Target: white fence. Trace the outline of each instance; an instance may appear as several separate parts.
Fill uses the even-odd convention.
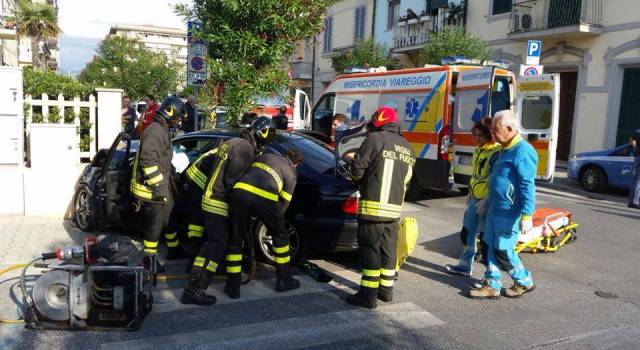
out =
[[[57,99],[49,99],[48,94],[43,94],[40,100],[34,99],[28,94],[25,99],[25,124],[26,126],[25,133],[29,135],[31,124],[34,123],[34,107],[41,107],[42,123],[51,123],[50,118],[53,107],[57,108],[59,119],[56,123],[61,124],[75,124],[77,132],[76,132],[78,149],[80,149],[81,133],[81,123],[80,119],[81,113],[81,108],[88,108],[88,123],[87,128],[90,141],[87,149],[81,150],[80,155],[81,158],[90,158],[96,153],[96,126],[97,104],[95,95],[91,94],[87,100],[81,100],[78,96],[72,100],[66,100],[62,94],[58,95]],[[72,110],[72,120],[67,113],[67,110]]]

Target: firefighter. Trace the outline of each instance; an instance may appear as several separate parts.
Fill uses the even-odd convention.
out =
[[[361,197],[359,201],[358,214],[358,239],[360,260],[363,268],[360,291],[347,297],[347,303],[371,309],[377,307],[377,299],[388,302],[393,299],[393,286],[396,263],[397,225],[401,212],[406,188],[412,176],[412,168],[415,163],[415,157],[409,143],[401,136],[396,111],[389,107],[380,107],[371,122],[372,131],[357,151],[351,166],[351,177],[359,183]]]
[[[246,234],[247,223],[252,216],[256,216],[264,223],[273,239],[273,250],[275,255],[276,269],[276,292],[283,292],[299,288],[300,284],[298,280],[292,277],[292,269],[290,259],[289,237],[285,228],[285,218],[284,214],[291,200],[297,179],[296,167],[303,162],[303,154],[296,150],[290,148],[284,156],[271,153],[261,155],[247,170],[244,176],[235,184],[231,198],[231,205],[233,210],[231,231],[226,259],[227,269],[227,280],[225,292],[230,298],[239,298],[240,294],[242,250],[242,241]]]
[[[152,257],[152,269],[155,269],[155,259],[157,252],[159,237],[164,233],[168,250],[168,259],[179,257],[179,241],[176,232],[170,223],[171,212],[174,204],[172,178],[172,151],[169,127],[175,119],[182,118],[186,111],[184,104],[179,98],[172,96],[164,100],[150,124],[141,135],[139,149],[135,157],[130,188],[133,195],[137,200],[141,218],[145,224],[143,229],[144,237],[144,251]]]
[[[269,117],[261,117],[256,119],[248,129],[243,131],[240,136],[227,141],[218,147],[214,159],[210,162],[201,202],[201,207],[204,219],[206,234],[206,240],[195,257],[191,269],[188,283],[183,292],[181,300],[183,304],[213,305],[216,301],[215,296],[206,294],[205,292],[213,276],[225,255],[227,247],[228,235],[229,195],[233,186],[244,173],[254,160],[259,149],[271,140],[276,132]]]

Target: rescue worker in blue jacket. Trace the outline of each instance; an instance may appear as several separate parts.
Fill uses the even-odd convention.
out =
[[[243,131],[240,136],[227,141],[218,147],[215,157],[209,161],[209,167],[206,171],[207,176],[201,201],[201,206],[205,224],[206,240],[194,258],[187,285],[184,290],[181,299],[182,304],[212,305],[216,303],[216,297],[205,293],[213,276],[224,259],[229,237],[228,225],[230,194],[234,185],[242,176],[254,160],[259,150],[274,137],[275,131],[271,119],[267,117],[260,117],[253,122],[249,129]]]
[[[634,176],[634,180],[630,189],[630,195],[629,200],[628,207],[633,208],[640,208],[640,129],[638,129],[635,134],[630,138],[630,144],[634,158],[634,162],[632,168]]]
[[[401,215],[406,188],[412,176],[412,169],[415,163],[415,157],[411,146],[401,134],[396,111],[387,106],[379,108],[371,122],[372,130],[356,153],[350,169],[352,179],[358,182],[361,196],[358,205],[358,235],[359,253],[362,266],[362,276],[359,291],[347,297],[347,303],[371,309],[377,307],[377,299],[388,302],[393,300],[393,286],[397,261],[398,221]]]
[[[535,150],[519,133],[518,121],[510,110],[496,112],[492,125],[492,132],[496,141],[503,147],[493,167],[490,179],[488,198],[478,202],[479,213],[483,213],[488,208],[485,228],[484,241],[487,246],[487,268],[482,286],[469,292],[471,298],[483,299],[487,298],[498,299],[501,292],[501,269],[507,272],[514,281],[513,286],[505,290],[505,297],[516,298],[535,289],[531,274],[523,265],[515,249],[519,233],[527,234],[533,228],[532,219],[535,208],[535,180],[538,158]]]
[[[478,215],[476,206],[478,202],[488,197],[489,191],[489,178],[493,162],[495,161],[496,152],[500,150],[500,145],[494,141],[491,131],[491,119],[484,118],[475,124],[471,131],[477,145],[472,158],[472,174],[469,185],[469,193],[467,199],[467,208],[464,215],[463,222],[463,226],[460,233],[460,237],[463,247],[463,252],[460,257],[457,265],[445,265],[447,272],[469,277],[472,273],[474,258],[476,254],[476,241],[479,234],[481,238],[484,234],[484,230],[486,215]],[[481,247],[483,262],[486,261],[486,245],[481,242]]]
[[[144,251],[154,259],[157,254],[158,242],[162,233],[164,233],[169,252],[168,258],[179,258],[179,242],[175,228],[170,225],[171,213],[174,205],[173,192],[175,188],[172,183],[172,166],[171,162],[173,154],[169,130],[174,120],[180,119],[187,112],[183,102],[175,96],[171,96],[163,101],[151,123],[141,135],[139,149],[135,157],[130,186],[130,190],[134,197],[140,205],[140,215],[145,224],[143,229],[144,237]],[[155,269],[155,260],[151,268]]]

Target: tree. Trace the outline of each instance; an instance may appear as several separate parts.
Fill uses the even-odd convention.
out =
[[[153,94],[159,97],[175,92],[182,77],[181,72],[183,68],[181,64],[168,58],[164,53],[153,52],[134,40],[119,36],[112,36],[103,40],[99,45],[97,54],[93,59],[82,71],[78,77],[81,82],[96,86],[124,89],[126,94],[138,100],[147,94]]]
[[[203,102],[213,105],[221,105],[227,108],[227,122],[231,125],[237,124],[240,114],[252,108],[256,97],[281,92],[289,83],[289,77],[285,68],[287,59],[294,51],[295,42],[309,38],[321,32],[326,8],[337,1],[335,0],[195,0],[192,5],[177,5],[177,12],[189,20],[199,20],[203,23],[202,28],[195,35],[205,40],[208,50],[208,63],[210,76],[203,91],[214,91],[212,100]]]
[[[40,60],[39,45],[42,40],[52,37],[56,37],[62,32],[57,23],[57,12],[55,8],[45,3],[33,3],[27,0],[20,0],[15,14],[17,22],[17,35],[22,36],[31,37],[31,49],[33,66],[45,68],[47,63]]]
[[[362,68],[384,66],[390,69],[394,69],[399,68],[397,61],[390,56],[389,49],[384,45],[376,43],[373,38],[369,38],[369,39],[358,41],[352,50],[348,50],[332,55],[331,59],[333,67],[337,74],[342,74],[346,68],[353,67],[364,67]]]
[[[453,27],[453,28],[430,34],[430,39],[421,51],[417,61],[419,67],[425,64],[441,64],[441,58],[448,56],[464,56],[471,59],[478,59],[483,60],[492,58],[492,51],[488,46],[487,42],[464,31],[463,27]]]

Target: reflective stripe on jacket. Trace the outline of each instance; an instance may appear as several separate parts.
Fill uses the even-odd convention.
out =
[[[253,161],[255,157],[256,147],[252,135],[246,131],[240,136],[227,141],[220,146],[210,166],[201,204],[203,211],[213,214],[224,216],[228,216],[228,196],[234,185]]]
[[[215,148],[204,153],[198,158],[192,164],[188,166],[185,172],[188,180],[195,184],[203,192],[207,181],[207,172],[215,158],[219,148]]]
[[[414,153],[409,143],[399,134],[399,124],[386,124],[381,131],[370,134],[360,147],[351,166],[351,177],[360,184],[360,192],[361,196],[359,201],[358,212],[360,218],[372,221],[390,221],[398,219],[401,214],[406,188],[412,176],[412,168],[415,163]]]
[[[258,196],[279,203],[283,213],[290,203],[297,179],[297,174],[294,164],[287,158],[280,155],[268,153],[260,156],[249,168],[239,181],[235,184],[234,189],[244,190]]]
[[[155,118],[151,124],[143,131],[140,141],[139,147],[135,157],[130,188],[133,195],[138,199],[149,202],[167,202],[171,192],[170,186],[171,180],[171,161],[173,153],[172,151],[168,128],[166,122],[160,118]]]
[[[488,197],[489,191],[488,185],[491,169],[493,162],[493,157],[501,148],[500,144],[493,142],[495,143],[488,143],[482,146],[477,147],[475,151],[474,151],[472,163],[473,171],[469,186],[470,192],[473,197],[478,200],[483,199]]]

